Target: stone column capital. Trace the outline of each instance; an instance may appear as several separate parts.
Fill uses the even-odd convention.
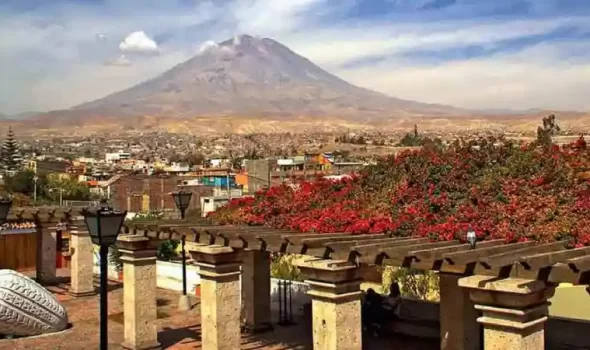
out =
[[[117,247],[121,250],[131,251],[152,250],[157,249],[158,241],[152,240],[148,237],[130,234],[122,234],[117,239]]]
[[[193,259],[198,263],[213,265],[232,264],[241,264],[242,260],[243,260],[242,251],[234,249],[230,247],[217,245],[209,245],[187,242],[185,247]]]
[[[310,281],[318,281],[335,284],[348,283],[362,280],[362,269],[346,261],[317,259],[310,259],[297,262],[295,264],[301,271],[304,276]]]
[[[475,275],[459,279],[459,286],[469,290],[471,298],[474,303],[479,305],[498,306],[519,309],[524,309],[544,303],[554,295],[556,285],[538,280],[531,280],[515,278],[499,279],[497,277],[489,276]]]

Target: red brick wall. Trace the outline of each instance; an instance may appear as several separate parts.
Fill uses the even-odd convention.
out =
[[[143,195],[149,195],[149,210],[155,212],[159,212],[163,210],[176,210],[174,202],[170,193],[174,191],[178,190],[177,184],[182,180],[190,179],[186,177],[162,177],[142,175],[128,175],[120,179],[113,184],[111,189],[113,204],[120,209],[136,212],[142,211]],[[189,210],[200,208],[200,196],[211,196],[214,189],[202,186],[187,187],[184,189],[193,193]],[[127,207],[128,197],[130,197],[130,208]],[[164,205],[162,208],[162,200]]]

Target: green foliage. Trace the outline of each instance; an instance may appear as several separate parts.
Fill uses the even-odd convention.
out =
[[[110,246],[108,252],[108,263],[111,265],[115,266],[116,271],[121,272],[123,268],[123,265],[121,259],[122,253],[119,252],[118,248],[115,243],[115,245]]]
[[[277,253],[272,253],[271,258],[271,277],[279,279],[289,280],[296,281],[303,281],[303,279],[300,270],[294,265],[294,261],[298,255]]]
[[[61,189],[63,193],[63,200],[79,200],[84,201],[94,199],[94,197],[90,192],[90,188],[74,179],[67,177],[47,176],[47,185],[40,187],[42,192],[45,197],[58,201],[59,199],[59,189]],[[50,192],[50,188],[55,190]]]
[[[4,170],[12,172],[19,170],[22,164],[22,159],[15,137],[14,133],[11,128],[9,128],[7,136],[0,153],[0,162]]]
[[[537,141],[538,145],[542,146],[547,147],[552,145],[552,136],[557,135],[561,130],[558,124],[557,124],[555,115],[552,114],[542,119],[542,126],[539,126],[537,130]]]
[[[338,143],[344,143],[362,145],[368,144],[364,136],[354,136],[342,135],[335,138],[335,142]]]
[[[383,271],[383,275],[382,288],[384,293],[388,293],[390,284],[394,281],[398,282],[403,296],[415,299],[424,300],[436,301],[440,299],[439,288],[439,276],[435,273],[431,271],[423,271],[399,267],[386,267]]]
[[[4,180],[4,189],[9,193],[19,193],[23,194],[27,196],[32,196],[34,191],[34,181],[33,179],[35,175],[33,171],[27,170],[18,172],[12,176],[6,176]],[[39,180],[38,185],[38,189],[43,186]],[[46,179],[42,182],[46,183]]]
[[[64,200],[92,200],[93,196],[87,186],[71,178],[61,178],[50,174],[40,173],[36,175],[32,170],[24,170],[16,173],[12,176],[5,177],[4,184],[4,190],[9,193],[16,194],[20,194],[30,197],[34,197],[35,185],[34,177],[37,176],[37,202],[51,204],[59,202],[60,190],[62,190]]]
[[[173,240],[166,240],[159,245],[157,253],[157,258],[160,260],[165,261],[169,261],[178,256],[177,252],[176,251],[179,245],[179,241]]]

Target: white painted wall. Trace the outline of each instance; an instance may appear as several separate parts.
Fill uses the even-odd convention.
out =
[[[301,282],[292,282],[292,294],[291,298],[292,302],[292,308],[293,316],[299,316],[303,315],[303,306],[307,303],[311,303],[311,297],[306,294],[309,289],[309,285],[305,283]],[[271,278],[271,309],[273,313],[273,316],[278,313],[279,309],[279,304],[278,285],[279,279]]]
[[[177,291],[182,291],[182,264],[174,262],[156,261],[157,287]],[[187,288],[188,292],[194,295],[195,291],[195,286],[200,284],[200,278],[198,274],[198,267],[191,265],[187,265]],[[119,277],[114,265],[109,264],[108,271],[109,278],[114,279]],[[95,274],[100,274],[99,257],[96,252],[94,255],[94,265],[93,270]]]

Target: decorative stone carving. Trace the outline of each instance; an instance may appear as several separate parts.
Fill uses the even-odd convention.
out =
[[[67,311],[55,297],[43,287],[28,277],[18,272],[11,270],[0,270],[0,334],[19,336],[31,336],[62,331],[67,327],[68,321]]]

